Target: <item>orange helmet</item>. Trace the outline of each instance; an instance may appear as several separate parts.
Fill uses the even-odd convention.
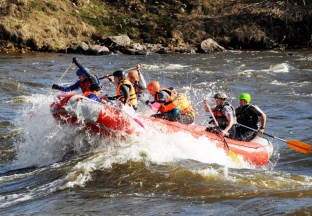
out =
[[[139,76],[137,70],[131,70],[128,74],[128,78],[131,79],[132,77],[135,81],[139,81]]]
[[[152,82],[148,84],[147,89],[149,92],[153,91],[158,92],[160,89],[160,84],[156,81],[152,81]]]

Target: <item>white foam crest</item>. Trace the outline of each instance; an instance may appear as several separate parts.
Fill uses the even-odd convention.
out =
[[[273,80],[271,83],[271,84],[279,86],[284,86],[288,85],[288,83],[284,83],[276,80]]]
[[[169,64],[169,65],[164,68],[166,69],[170,69],[168,70],[177,69],[186,68],[190,66],[178,64]]]
[[[142,68],[145,70],[172,70],[185,68],[189,67],[188,65],[176,64],[169,64],[167,65],[142,65]]]
[[[78,163],[68,174],[65,178],[66,183],[63,188],[78,186],[84,186],[85,183],[92,179],[91,172],[97,170],[110,169],[113,164],[123,164],[129,161],[140,162],[144,161],[147,166],[151,163],[161,164],[175,162],[181,160],[195,160],[202,163],[213,164],[218,164],[226,167],[235,168],[254,168],[253,166],[239,158],[239,162],[232,160],[223,149],[217,148],[214,142],[205,137],[201,137],[197,139],[190,135],[183,132],[172,133],[168,134],[160,133],[156,131],[152,128],[146,127],[147,132],[138,138],[137,136],[129,138],[125,141],[115,140],[116,144],[111,149],[107,148],[98,152],[93,156],[86,159]]]
[[[291,85],[297,87],[302,87],[307,86],[308,86],[308,88],[311,83],[309,81],[297,82],[289,82],[285,83],[275,80],[274,79],[271,83],[271,84],[281,86],[287,86]]]
[[[265,70],[265,71],[277,73],[288,73],[290,69],[290,65],[286,63],[281,63],[279,64],[275,64],[270,66],[268,70]]]
[[[141,65],[143,72],[146,70],[157,70],[161,67],[158,65],[151,65],[143,64]]]
[[[64,153],[63,149],[66,144],[72,142],[72,138],[74,135],[74,131],[66,129],[62,124],[62,126],[54,119],[50,110],[50,105],[54,98],[51,94],[50,96],[37,94],[27,97],[30,104],[24,107],[17,116],[15,120],[17,125],[21,130],[20,138],[15,143],[17,154],[16,160],[12,161],[6,168],[7,170],[11,170],[29,167],[40,167],[49,165],[61,159]]]

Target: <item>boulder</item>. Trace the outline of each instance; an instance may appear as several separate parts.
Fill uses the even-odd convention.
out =
[[[209,53],[216,52],[225,51],[225,48],[221,46],[215,41],[213,39],[209,38],[210,39],[207,39],[201,42],[200,46],[199,44],[199,49],[198,51],[202,53]]]
[[[92,55],[104,55],[111,54],[111,52],[107,47],[99,45],[91,45],[87,51],[86,52],[87,54]]]
[[[105,38],[104,45],[107,47],[114,50],[120,48],[118,47],[123,47],[130,46],[131,42],[131,39],[126,35],[121,35],[117,36],[111,36],[106,39]]]

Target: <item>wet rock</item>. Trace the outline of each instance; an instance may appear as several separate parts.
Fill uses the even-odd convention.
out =
[[[87,49],[86,54],[93,55],[105,55],[113,53],[107,48],[107,47],[99,45],[93,45],[91,46],[90,46],[88,50]]]
[[[121,47],[130,46],[131,42],[131,38],[130,40],[129,36],[125,35],[121,35],[119,36],[111,36],[106,39],[104,43],[106,47],[108,47],[110,49],[115,49]]]
[[[201,44],[199,46],[199,52],[208,53],[216,52],[225,51],[225,48],[221,46],[215,41],[213,39],[209,38],[210,39],[207,39],[201,42]]]
[[[68,53],[86,53],[89,49],[89,45],[84,42],[79,42],[81,43],[75,43],[70,46],[67,50]]]

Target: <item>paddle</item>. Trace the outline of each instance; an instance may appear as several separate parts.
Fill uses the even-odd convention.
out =
[[[123,111],[126,115],[132,119],[143,128],[145,129],[145,128],[142,122],[136,118],[131,116],[130,114],[123,110]]]
[[[265,133],[263,133],[263,134],[272,138],[280,140],[286,143],[287,143],[288,146],[294,150],[302,153],[307,154],[310,152],[311,148],[311,146],[310,145],[300,141],[296,140],[285,140],[281,138]],[[238,123],[235,123],[238,125],[254,131],[258,132],[258,130],[249,127]]]
[[[65,75],[69,70],[71,67],[73,63],[71,62],[70,64],[62,75],[57,82],[58,84],[60,82]]]
[[[230,149],[228,144],[223,135],[221,135],[221,136],[226,147],[228,151],[229,155],[232,159],[234,161],[239,162],[239,159],[237,154]],[[206,104],[211,115],[213,119],[215,124],[220,132],[221,132],[221,128],[220,128],[218,123],[208,103]]]
[[[109,77],[114,75],[111,75],[113,74],[109,75],[106,75],[99,78],[98,77],[99,80],[106,79],[107,79],[111,82],[113,82],[113,80]],[[123,70],[124,72],[128,72],[127,71],[136,69],[138,68],[134,68],[133,67]]]
[[[124,110],[118,110],[119,112],[123,112],[124,113],[138,124],[143,128],[145,129],[145,128],[142,122],[138,119],[132,116],[123,109]],[[112,106],[114,103],[109,100],[110,101],[106,101],[109,102]]]
[[[111,82],[113,82],[113,80],[109,77],[113,75],[106,75],[97,79],[100,79],[98,80],[107,79]]]

